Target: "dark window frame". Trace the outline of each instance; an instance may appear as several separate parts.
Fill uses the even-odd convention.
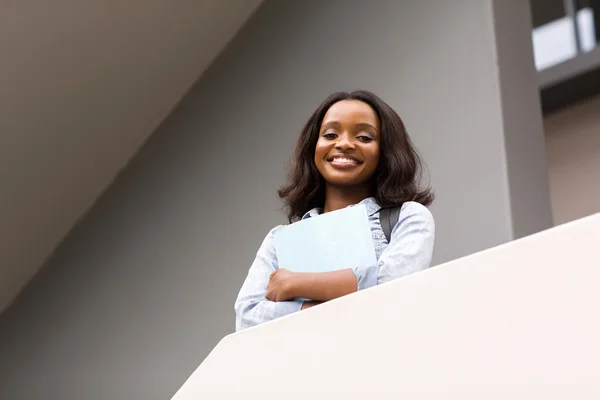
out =
[[[600,94],[600,0],[563,0],[563,15],[572,19],[577,52],[575,57],[561,63],[538,72],[538,79],[542,109],[544,116],[563,108]],[[582,51],[577,15],[577,11],[585,7],[593,8],[596,41],[599,46],[589,52]],[[532,9],[532,21],[534,28],[557,18],[561,18],[557,9],[545,10],[535,10],[535,5],[544,5],[538,0],[530,0]]]

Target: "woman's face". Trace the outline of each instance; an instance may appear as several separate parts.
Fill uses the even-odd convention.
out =
[[[378,166],[380,154],[380,122],[374,110],[367,104],[358,100],[343,100],[332,105],[324,116],[321,126],[319,138],[316,145],[315,156],[315,163],[318,170],[328,184],[339,186],[347,186],[362,185],[370,181]]]

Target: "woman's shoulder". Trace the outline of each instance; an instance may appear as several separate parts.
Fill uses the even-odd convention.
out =
[[[403,204],[401,208],[399,220],[402,221],[407,219],[414,220],[433,225],[434,223],[434,218],[430,210],[425,206],[417,202],[413,201],[408,201]]]
[[[275,243],[275,236],[279,230],[283,228],[285,226],[283,225],[277,225],[269,230],[267,234],[264,237],[260,246],[259,252],[264,251],[274,251]]]
[[[278,232],[286,226],[284,225],[277,225],[275,226],[269,230],[266,236],[267,239],[271,238],[272,239],[277,233]]]

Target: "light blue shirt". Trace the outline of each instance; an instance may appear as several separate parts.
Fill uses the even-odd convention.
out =
[[[358,291],[383,283],[391,281],[428,268],[431,262],[434,244],[435,228],[433,216],[425,206],[415,202],[407,202],[403,204],[398,221],[392,231],[390,244],[386,239],[379,220],[379,207],[374,198],[368,198],[359,203],[366,205],[377,261],[375,265],[353,269],[358,282]],[[279,267],[273,238],[276,231],[283,226],[277,226],[269,232],[259,249],[235,303],[236,319],[236,332],[301,310],[303,301],[295,301],[273,302],[266,299],[266,295],[270,274]],[[317,208],[310,211],[304,215],[303,219],[319,215],[323,211]]]

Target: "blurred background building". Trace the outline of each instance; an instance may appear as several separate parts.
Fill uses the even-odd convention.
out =
[[[598,212],[600,208],[600,52],[598,46],[600,31],[600,3],[596,0],[532,0],[533,41],[536,67],[539,72],[540,91],[544,118],[544,124],[551,198],[553,210],[554,223],[562,223]]]

